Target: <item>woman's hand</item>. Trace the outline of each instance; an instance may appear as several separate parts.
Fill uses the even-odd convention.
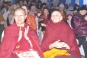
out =
[[[63,47],[67,48],[65,49],[70,49],[70,47],[65,43],[63,43]]]
[[[19,32],[18,43],[21,39],[22,37],[22,33],[21,26]]]
[[[61,48],[65,47],[66,49],[70,49],[70,47],[64,42],[60,42],[60,40],[56,41],[54,43],[50,44],[49,48],[51,49],[55,47],[56,48]]]
[[[26,35],[28,35],[29,27],[28,25],[27,28],[25,28],[24,36],[26,40],[29,40],[29,37]]]
[[[56,47],[60,40],[59,40],[57,41],[56,41],[53,43],[49,45],[50,50],[51,49],[55,47]]]
[[[27,28],[25,28],[24,36],[25,38],[29,43],[32,49],[33,46],[32,43],[29,38],[30,37],[26,35],[28,35],[29,27],[28,25]]]

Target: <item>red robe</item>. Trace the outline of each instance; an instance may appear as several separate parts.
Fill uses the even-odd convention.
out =
[[[13,58],[13,51],[16,50],[28,51],[30,48],[30,46],[26,39],[25,39],[23,35],[22,38],[19,42],[18,44],[17,40],[18,42],[18,36],[20,27],[15,24],[17,23],[15,23],[5,29],[4,32],[4,37],[2,43],[0,47],[0,58]],[[39,47],[40,43],[38,37],[33,29],[29,27],[29,30],[28,35],[33,45],[33,49],[37,51],[40,57],[43,58],[43,56],[40,46]],[[25,28],[29,25],[25,24],[23,28],[22,26],[22,30],[24,36],[24,34]],[[15,46],[20,45],[20,49],[15,48],[17,47]]]
[[[49,45],[58,40],[62,41],[63,42],[64,42],[70,46],[70,51],[75,54],[78,58],[81,58],[80,55],[79,49],[77,44],[75,36],[73,32],[69,26],[62,20],[62,21],[57,23],[53,23],[52,20],[49,20],[47,24],[46,31],[44,37],[42,41],[41,47],[43,51],[44,52],[48,50],[49,50]],[[60,58],[61,58],[61,57],[60,56]],[[67,57],[66,56],[66,58],[67,58]]]
[[[49,19],[48,18],[48,14],[46,17],[46,15],[42,13],[40,17],[44,20],[43,21],[42,23],[47,24],[47,23]]]

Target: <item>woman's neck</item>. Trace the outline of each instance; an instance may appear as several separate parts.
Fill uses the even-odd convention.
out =
[[[23,27],[24,26],[24,22],[23,24],[17,24],[17,26]]]

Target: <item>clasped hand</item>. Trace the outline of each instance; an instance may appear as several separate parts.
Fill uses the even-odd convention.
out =
[[[59,40],[57,41],[56,41],[53,43],[49,45],[49,47],[50,49],[55,48],[61,48],[65,47],[66,49],[70,49],[70,47],[64,42],[60,42],[60,40]]]
[[[27,35],[29,30],[29,26],[28,25],[26,29],[25,27],[24,36],[26,40],[29,40],[29,37]],[[18,41],[20,41],[22,37],[22,33],[23,33],[21,29],[21,28],[20,26],[19,34]]]

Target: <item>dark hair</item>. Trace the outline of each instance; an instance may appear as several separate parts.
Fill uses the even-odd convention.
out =
[[[49,13],[49,9],[46,7],[44,7],[42,11],[42,15],[43,14],[45,9],[47,9],[48,10],[48,14]],[[48,15],[48,19],[50,19],[50,14],[49,14]]]
[[[24,4],[25,5],[20,6],[23,7],[24,6],[29,10],[28,6]]]
[[[48,11],[50,10],[46,7],[44,7],[42,11],[44,11],[44,9],[47,9]]]
[[[3,3],[4,4],[8,4],[5,0]]]
[[[40,0],[36,3],[42,3],[42,1]]]
[[[13,5],[17,5],[19,3],[16,2],[14,3],[13,4]]]
[[[48,5],[46,3],[42,3],[42,5]]]
[[[87,10],[86,5],[82,5],[84,6],[80,7],[78,11],[83,10]]]
[[[15,9],[14,12],[14,13],[19,10],[23,10],[25,14],[26,14],[25,10],[23,8],[19,7]]]
[[[76,10],[78,11],[80,7],[80,6],[77,4],[76,3],[73,10]],[[78,9],[75,8],[78,7],[79,7]]]

